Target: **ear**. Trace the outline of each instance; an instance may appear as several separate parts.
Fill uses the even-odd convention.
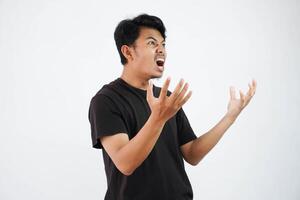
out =
[[[124,56],[127,60],[128,61],[132,61],[133,59],[132,52],[130,47],[126,45],[122,45],[121,47],[121,51]]]

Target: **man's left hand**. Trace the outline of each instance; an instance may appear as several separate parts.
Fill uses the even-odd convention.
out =
[[[248,84],[249,88],[249,89],[246,95],[243,94],[241,90],[239,90],[240,96],[239,100],[238,98],[237,100],[235,93],[235,89],[234,87],[230,87],[230,100],[227,107],[227,115],[234,120],[237,118],[240,113],[249,103],[252,97],[254,96],[256,89],[257,84],[255,80],[253,78],[251,85],[250,83]]]

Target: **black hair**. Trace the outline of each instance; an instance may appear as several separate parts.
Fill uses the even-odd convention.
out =
[[[155,16],[150,15],[146,14],[142,14],[132,19],[126,19],[121,21],[117,26],[114,33],[114,37],[115,41],[119,54],[121,58],[121,62],[123,65],[127,63],[127,60],[123,54],[122,55],[121,49],[122,45],[126,45],[130,46],[133,45],[136,40],[139,36],[140,30],[143,27],[152,28],[158,30],[164,39],[167,38],[165,34],[166,30],[164,25],[161,19]]]

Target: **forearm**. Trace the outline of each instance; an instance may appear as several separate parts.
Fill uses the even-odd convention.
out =
[[[146,159],[152,150],[155,144],[159,137],[165,123],[165,122],[161,121],[151,115],[148,119],[145,124],[136,135],[136,136],[132,138],[129,142],[118,151],[117,158],[120,169],[121,168],[129,175]]]
[[[224,134],[228,128],[232,125],[235,120],[236,119],[226,114],[215,126],[206,133],[197,138],[191,145],[190,158],[193,163],[199,163],[202,158],[215,146]]]

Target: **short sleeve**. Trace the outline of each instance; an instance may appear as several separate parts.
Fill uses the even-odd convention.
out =
[[[178,135],[179,143],[180,146],[189,142],[197,138],[197,137],[194,132],[190,125],[189,121],[186,115],[185,114],[184,110],[182,108],[177,112],[176,117],[177,127],[177,131]]]
[[[120,112],[117,108],[115,104],[107,97],[104,95],[99,94],[92,98],[89,109],[89,120],[91,129],[91,133],[92,143],[93,147],[99,149],[103,148],[103,147],[99,139],[102,136],[115,135],[113,134],[120,133],[127,133],[127,129],[126,128],[125,123]]]

